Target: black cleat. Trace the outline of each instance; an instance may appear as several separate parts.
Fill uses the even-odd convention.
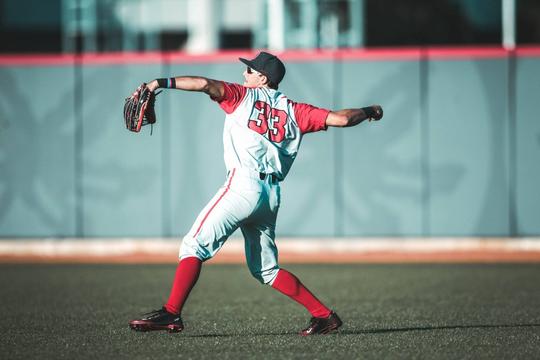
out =
[[[342,325],[342,321],[336,313],[332,311],[327,318],[321,318],[313,317],[311,318],[309,326],[301,331],[300,335],[304,336],[320,334],[327,334],[332,331],[336,330]]]
[[[137,331],[166,330],[171,333],[175,332],[179,332],[183,330],[184,326],[181,318],[179,314],[174,314],[170,313],[164,308],[142,315],[144,316],[140,319],[133,320],[129,322],[130,328]]]

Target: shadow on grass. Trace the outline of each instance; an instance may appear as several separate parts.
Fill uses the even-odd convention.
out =
[[[354,335],[388,333],[393,333],[417,331],[455,330],[458,329],[484,329],[521,328],[525,328],[540,327],[540,324],[498,324],[488,325],[479,324],[475,325],[458,325],[436,326],[423,326],[398,328],[376,329],[361,329],[341,330],[328,335]],[[185,335],[185,337],[202,338],[224,338],[243,337],[248,336],[252,337],[263,336],[279,336],[298,335],[298,333],[296,332],[287,331],[289,332],[275,332],[253,333],[247,334],[243,333],[229,334],[209,334]]]
[[[480,329],[491,328],[495,329],[508,328],[521,328],[540,327],[540,324],[493,324],[489,325],[479,324],[474,325],[458,325],[436,326],[425,326],[409,327],[397,328],[377,329],[373,329],[343,330],[338,333],[345,334],[368,334],[387,333],[398,332],[421,331],[446,330],[467,329]]]

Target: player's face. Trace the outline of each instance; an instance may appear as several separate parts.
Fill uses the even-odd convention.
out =
[[[262,74],[249,67],[247,67],[243,74],[245,80],[244,82],[244,86],[249,87],[256,88],[254,87],[259,87],[265,84],[266,80],[266,77]]]

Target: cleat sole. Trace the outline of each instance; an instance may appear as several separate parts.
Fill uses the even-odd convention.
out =
[[[183,327],[176,325],[168,325],[167,328],[168,332],[171,333],[177,333],[182,331],[183,329]]]
[[[137,321],[132,321],[129,325],[132,330],[142,332],[162,330],[166,330],[170,333],[179,333],[184,329],[183,326],[176,324],[162,325],[158,325]]]

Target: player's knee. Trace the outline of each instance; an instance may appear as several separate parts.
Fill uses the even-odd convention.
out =
[[[270,285],[273,281],[277,275],[279,268],[274,268],[266,270],[254,269],[250,269],[250,271],[253,277],[259,281],[260,283]]]
[[[209,260],[213,256],[211,252],[209,252],[207,248],[199,243],[196,239],[188,235],[183,238],[182,243],[180,247],[179,254],[179,258],[192,257],[190,256],[196,257],[204,261]]]

